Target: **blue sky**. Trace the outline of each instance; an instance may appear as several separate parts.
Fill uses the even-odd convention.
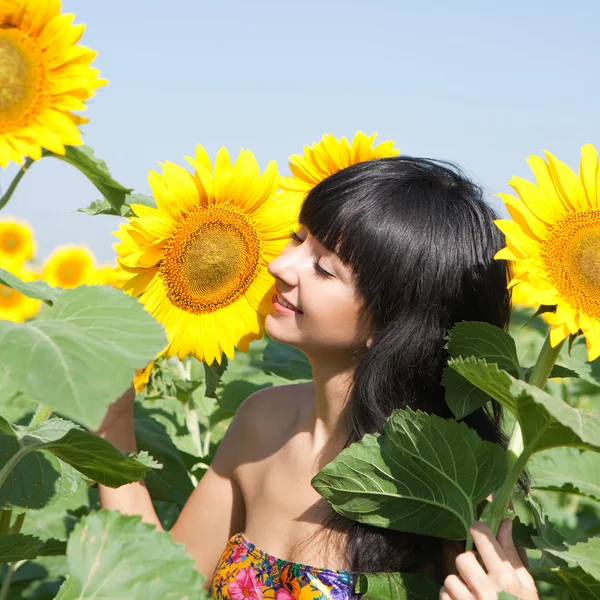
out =
[[[183,156],[193,154],[196,143],[202,143],[212,157],[223,144],[235,155],[240,147],[252,149],[262,167],[275,158],[282,174],[288,174],[287,157],[320,138],[324,132],[350,137],[358,130],[378,133],[378,140],[394,139],[403,153],[451,160],[460,164],[485,189],[493,205],[498,206],[494,193],[511,191],[507,184],[512,174],[531,178],[525,158],[546,148],[573,167],[578,165],[581,144],[589,142],[600,145],[600,94],[598,28],[600,5],[597,1],[511,0],[500,2],[431,0],[427,2],[303,0],[299,2],[172,0],[63,0],[63,12],[74,12],[87,27],[82,43],[99,51],[95,64],[110,82],[88,105],[89,124],[83,127],[84,139],[108,164],[117,181],[148,194],[147,173],[165,159],[184,165]],[[58,245],[70,243],[87,244],[101,263],[114,260],[112,245],[119,218],[69,213],[99,197],[93,186],[76,170],[57,160],[45,159],[32,167],[3,213],[28,221],[35,229],[40,262]],[[1,186],[5,189],[15,169],[0,173]]]

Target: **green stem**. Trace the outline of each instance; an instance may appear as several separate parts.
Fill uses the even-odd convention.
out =
[[[39,404],[37,409],[29,425],[30,427],[39,424],[47,419],[52,414],[52,409],[41,404]]]
[[[0,199],[0,210],[7,204],[14,192],[18,184],[29,168],[34,161],[30,158],[26,158],[24,163],[4,194]]]
[[[486,519],[494,535],[497,535],[501,523],[504,518],[514,488],[528,460],[533,452],[533,447],[525,449],[520,423],[516,422],[509,442],[507,454],[507,474],[501,487],[496,491]],[[550,336],[548,333],[528,382],[529,384],[543,389],[561,350],[564,340],[553,348],[550,344]]]
[[[198,415],[192,395],[190,395],[187,401],[184,405],[186,424],[188,430],[190,434],[195,448],[199,457],[203,458],[205,454],[203,451],[203,447],[201,438]],[[181,377],[187,381],[191,380],[191,362],[189,357],[185,357],[184,362],[178,361],[178,370]]]
[[[25,512],[18,514],[12,527],[10,527],[11,510],[3,510],[0,519],[0,533],[18,534],[20,531],[26,515]],[[6,574],[2,581],[2,586],[0,590],[0,600],[7,600],[13,574],[16,570],[24,561],[19,561],[8,564]],[[5,533],[3,527],[5,523],[6,518],[6,523],[9,527]]]

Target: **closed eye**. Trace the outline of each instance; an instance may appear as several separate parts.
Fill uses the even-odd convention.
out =
[[[331,278],[335,276],[319,266],[318,259],[314,261],[313,266],[317,277],[326,279],[327,278]],[[303,244],[304,240],[298,236],[296,232],[292,230],[290,233],[290,238],[295,241]]]

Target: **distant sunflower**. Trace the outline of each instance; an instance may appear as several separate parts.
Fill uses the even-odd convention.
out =
[[[49,285],[66,289],[94,283],[93,279],[95,268],[95,262],[94,257],[90,250],[83,246],[76,246],[72,245],[57,248],[48,258],[43,268],[42,277]]]
[[[27,319],[32,317],[39,311],[41,303],[40,301],[26,296],[19,292],[11,288],[0,283],[0,320],[6,320],[20,323]],[[25,281],[32,281],[36,279],[36,275],[19,265],[0,262],[0,266],[14,275]]]
[[[124,284],[131,278],[131,274],[125,271],[118,265],[103,265],[95,269],[90,278],[89,285],[110,285],[116,288],[122,288]]]
[[[498,252],[494,258],[513,261],[513,277],[508,287],[524,285],[529,304],[556,306],[555,314],[546,314],[550,327],[550,343],[554,347],[571,334],[581,332],[585,335],[590,362],[600,355],[600,166],[595,148],[590,144],[583,146],[579,175],[548,152],[545,152],[547,162],[536,156],[531,156],[528,162],[534,173],[536,184],[514,176],[509,182],[520,198],[499,193],[513,220],[496,220],[496,224],[505,233],[507,246]]]
[[[241,151],[233,166],[225,147],[217,153],[214,169],[205,150],[198,145],[195,158],[186,157],[194,169],[194,176],[183,168],[169,162],[163,164],[163,175],[150,171],[149,180],[158,208],[133,203],[131,208],[135,215],[114,234],[122,241],[115,245],[122,268],[132,276],[122,289],[141,299],[149,312],[165,325],[169,343],[165,351],[166,358],[176,354],[181,359],[190,353],[210,364],[216,359],[220,364],[223,352],[232,359],[234,347],[247,352],[251,340],[260,338],[263,334],[265,317],[270,312],[274,281],[267,271],[267,264],[278,255],[289,239],[289,231],[297,226],[299,206],[294,200],[273,200],[278,183],[277,167],[272,160],[261,176],[256,160],[250,151]]]
[[[0,261],[16,264],[22,264],[32,258],[35,250],[35,246],[32,229],[28,224],[11,219],[4,219],[0,218]]]
[[[84,102],[93,95],[95,89],[107,83],[104,79],[98,78],[99,71],[90,66],[97,53],[87,48],[76,44],[85,30],[85,25],[72,25],[74,14],[60,14],[61,7],[60,0],[0,0],[0,167],[6,167],[11,160],[20,164],[24,156],[39,160],[43,148],[59,154],[65,154],[65,145],[82,145],[82,140],[77,126],[88,120],[71,112],[86,109]]]
[[[134,388],[136,392],[141,392],[145,388],[149,381],[152,370],[154,366],[154,361],[151,361],[145,368],[141,369],[137,369],[134,376],[133,381]]]
[[[313,143],[312,147],[304,146],[304,155],[292,155],[289,159],[289,166],[293,177],[281,177],[280,189],[288,194],[296,195],[300,202],[304,200],[307,193],[322,180],[338,171],[355,164],[372,159],[395,156],[399,155],[399,150],[394,149],[394,141],[387,141],[375,146],[374,141],[377,134],[369,136],[357,131],[351,145],[344,136],[339,140],[332,135],[324,134],[318,143]]]

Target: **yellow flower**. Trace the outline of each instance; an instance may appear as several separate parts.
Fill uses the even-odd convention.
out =
[[[600,166],[595,148],[590,144],[583,146],[579,176],[549,152],[545,152],[547,163],[541,157],[531,156],[528,162],[534,173],[536,184],[514,176],[509,183],[519,197],[499,193],[513,220],[496,220],[496,224],[505,233],[507,246],[498,252],[494,258],[513,261],[513,277],[508,287],[523,285],[530,304],[556,306],[556,312],[546,314],[550,327],[550,343],[554,347],[571,334],[581,332],[585,335],[590,362],[600,355]]]
[[[138,392],[142,391],[147,384],[149,380],[152,369],[154,365],[154,361],[152,361],[143,369],[138,369],[135,371],[135,375],[133,379],[133,383],[135,391]]]
[[[293,177],[282,177],[280,185],[282,191],[296,196],[301,203],[310,190],[325,178],[340,170],[360,162],[378,158],[397,156],[400,150],[394,149],[394,141],[386,141],[374,147],[374,140],[377,134],[367,136],[361,132],[357,132],[351,145],[344,136],[339,141],[332,135],[324,134],[321,140],[310,147],[304,146],[304,155],[292,155],[289,159],[289,164]]]
[[[54,287],[69,288],[74,288],[85,284],[90,286],[93,282],[93,277],[95,269],[95,263],[93,254],[85,246],[65,246],[58,248],[49,256],[43,269],[42,278],[50,285]]]
[[[163,164],[163,175],[150,171],[149,180],[158,208],[135,204],[131,206],[135,215],[114,234],[122,241],[115,245],[122,268],[131,274],[131,279],[122,287],[125,291],[140,298],[149,312],[165,325],[169,343],[165,351],[166,358],[176,354],[181,359],[190,354],[210,364],[216,359],[220,364],[223,352],[232,359],[235,346],[245,353],[251,341],[262,337],[265,317],[270,312],[274,281],[267,271],[267,264],[278,255],[289,239],[290,229],[296,227],[300,205],[292,200],[273,199],[278,183],[277,167],[272,160],[261,176],[255,159],[250,151],[241,151],[233,166],[226,148],[221,148],[217,154],[214,169],[205,150],[198,145],[195,158],[185,157],[194,168],[194,175],[169,161]]]
[[[35,247],[32,229],[28,224],[11,219],[4,219],[0,218],[0,261],[17,264],[22,264],[32,258],[34,253]]]
[[[65,153],[64,145],[81,145],[82,141],[77,126],[88,121],[72,112],[86,109],[84,101],[93,96],[95,89],[107,83],[104,79],[98,78],[99,71],[90,66],[97,53],[87,48],[76,44],[85,30],[85,25],[72,25],[74,14],[60,14],[60,0],[0,0],[0,167],[6,167],[11,160],[20,164],[25,156],[36,160],[40,158],[42,147],[61,155]]]
[[[11,288],[0,283],[0,320],[5,320],[17,322],[22,322],[27,319],[32,317],[40,310],[41,301],[30,298]],[[24,281],[32,281],[36,279],[36,275],[17,264],[0,262],[0,266],[12,274]]]
[[[122,288],[123,286],[131,277],[130,273],[125,271],[118,265],[103,265],[97,268],[92,274],[88,285],[111,285],[116,288]]]

